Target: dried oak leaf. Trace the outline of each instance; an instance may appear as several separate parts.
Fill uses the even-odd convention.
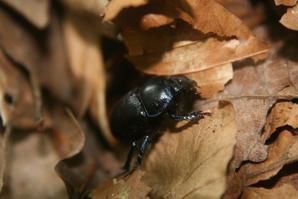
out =
[[[290,184],[294,186],[297,191],[298,185],[298,175],[296,171],[296,167],[294,167],[295,172],[289,174],[281,177],[277,182],[276,185],[276,187],[282,186],[284,184]],[[293,165],[295,166],[295,162]]]
[[[238,198],[243,190],[250,189],[248,186],[259,182],[263,180],[267,180],[274,176],[286,165],[297,161],[298,157],[297,149],[298,145],[298,137],[294,135],[290,132],[285,130],[281,132],[277,138],[273,143],[269,145],[268,150],[268,156],[266,160],[260,163],[248,163],[240,167],[239,171],[229,176],[229,186],[225,194],[225,198]]]
[[[17,132],[14,132],[10,138],[10,149],[8,152],[8,163],[6,171],[8,182],[6,182],[10,189],[11,198],[30,198],[34,199],[45,198],[66,198],[67,196],[63,183],[56,174],[54,169],[55,165],[59,159],[59,157],[46,133],[35,133],[27,134],[25,138]]]
[[[0,148],[1,146],[0,155],[1,164],[0,167],[0,190],[2,189],[3,183],[3,175],[5,171],[5,165],[7,160],[6,151],[6,147],[11,127],[12,128],[27,129],[36,128],[37,126],[39,117],[37,117],[36,112],[35,100],[33,94],[32,89],[24,73],[18,70],[17,66],[12,63],[3,52],[0,48],[0,130],[1,134],[0,139]]]
[[[132,199],[147,198],[148,193],[150,192],[151,188],[149,187],[143,182],[141,180],[144,174],[144,172],[138,170],[131,175],[123,179],[114,179],[106,182],[97,187],[91,194],[92,198],[97,199],[105,198],[108,199],[114,199],[127,198]]]
[[[241,199],[248,199],[263,198],[278,199],[282,198],[293,199],[297,198],[298,191],[291,185],[289,184],[283,184],[283,185],[279,187],[275,187],[271,189],[259,188],[248,188],[246,189],[241,197]]]
[[[265,124],[268,111],[277,99],[291,99],[298,95],[297,84],[297,75],[298,73],[296,63],[279,56],[277,56],[275,51],[270,53],[269,59],[263,63],[257,64],[253,64],[249,62],[238,63],[235,67],[233,79],[226,87],[222,94],[218,98],[231,101],[233,104],[237,114],[236,118],[238,127],[237,140],[234,157],[231,166],[232,169],[238,168],[243,161],[248,160],[258,162],[265,160],[267,156],[267,148],[264,144],[265,140],[261,139],[261,132]],[[204,105],[200,105],[204,110]]]
[[[280,20],[281,25],[282,24],[289,29],[296,30],[298,30],[298,5],[297,3],[294,7],[288,8],[286,13],[284,14]]]
[[[84,11],[99,16],[101,16],[104,10],[105,5],[108,3],[108,0],[64,0],[62,1],[68,8],[76,10],[80,12]]]
[[[145,162],[145,174],[142,179],[148,186],[152,187],[151,196],[154,198],[220,198],[224,192],[226,187],[226,173],[230,159],[231,159],[235,142],[235,136],[237,131],[234,110],[232,104],[222,104],[222,106],[215,109],[211,116],[199,121],[199,124],[194,124],[190,127],[178,133],[167,133],[163,135],[153,148]]]
[[[262,180],[265,180],[270,178],[278,173],[284,165],[297,161],[298,157],[297,146],[298,148],[298,137],[293,135],[290,131],[282,131],[279,135],[276,141],[269,146],[267,159],[263,162],[257,164],[249,163],[241,167],[239,171],[239,175],[243,175],[244,183],[245,187],[246,186],[257,183]]]
[[[7,55],[27,71],[30,79],[34,88],[34,92],[35,98],[40,97],[39,89],[40,85],[47,89],[55,97],[69,104],[76,103],[72,101],[76,101],[79,97],[75,95],[75,90],[74,85],[76,85],[76,80],[74,79],[70,69],[67,65],[67,58],[65,51],[61,30],[57,17],[56,18],[53,14],[47,31],[39,31],[21,22],[18,17],[8,10],[0,6],[0,46]]]
[[[266,117],[271,106],[279,99],[287,99],[289,100],[297,95],[297,63],[288,59],[277,53],[281,51],[276,47],[277,51],[272,50],[268,59],[263,63],[257,64],[246,63],[244,62],[238,66],[235,67],[234,76],[233,80],[228,84],[220,99],[230,99],[234,106],[237,113],[237,125],[239,128],[237,134],[237,142],[235,150],[235,154],[230,169],[233,171],[240,166],[243,161],[247,160],[257,162],[265,161],[268,155],[266,141],[271,135],[274,128],[274,124],[271,132],[270,123],[274,118],[278,118],[283,115],[275,115],[276,111],[273,110],[274,115],[269,116],[268,123],[266,123]],[[239,195],[242,189],[241,187],[242,181],[237,173],[236,174],[232,172],[233,177],[229,177],[228,197],[234,194]],[[266,173],[266,175],[270,177],[278,172],[276,169],[273,173]],[[262,134],[263,127],[267,125],[267,133]],[[292,117],[285,114],[284,122],[286,122],[288,117]],[[290,44],[290,49],[292,49],[294,43]],[[286,123],[284,124],[277,123],[277,125],[286,125]],[[235,190],[235,182],[238,187]],[[287,113],[286,108],[283,112]],[[281,163],[281,168],[284,163]],[[293,118],[296,117],[294,113]]]
[[[82,172],[79,176],[70,168],[72,167],[71,160],[76,158],[76,156],[80,153],[84,146],[85,142],[85,136],[79,124],[72,114],[68,111],[63,113],[60,109],[56,109],[50,113],[50,119],[53,119],[49,122],[52,124],[51,132],[55,145],[60,157],[56,163],[55,169],[58,174],[65,184],[67,190],[70,197],[71,197],[75,194],[78,194],[80,190],[79,188],[82,184],[82,178],[86,177]]]
[[[122,29],[123,37],[129,51],[129,58],[138,68],[144,72],[152,74],[166,75],[181,74],[195,72],[216,66],[225,64],[261,53],[265,53],[268,47],[265,43],[258,41],[244,24],[236,17],[223,8],[222,6],[214,1],[182,1],[178,2],[166,1],[161,6],[159,1],[150,1],[146,4],[140,7],[122,10],[114,20]],[[149,17],[151,19],[155,17],[165,19],[165,22],[158,25],[159,21],[155,20],[151,20],[150,27],[156,27],[148,29],[143,22]],[[105,14],[109,16],[109,4]],[[208,15],[204,14],[206,9],[208,9]],[[171,18],[176,20],[169,24]],[[214,50],[221,53],[214,54]],[[152,24],[156,21],[157,24]]]
[[[209,33],[211,32],[223,37],[232,37],[234,36],[242,41],[247,39],[249,42],[250,38],[254,40],[250,40],[260,44],[254,37],[251,32],[243,23],[243,22],[227,10],[220,4],[215,1],[202,0],[198,1],[194,0],[185,0],[185,2],[188,6],[188,12],[184,10],[182,17],[184,20],[188,21],[193,24],[194,28],[205,33]],[[204,14],[207,9],[208,11],[208,15]]]
[[[99,49],[98,44],[100,43],[99,38],[99,23],[98,19],[86,14],[82,15],[72,10],[68,10],[64,22],[64,31],[68,55],[72,72],[81,85],[79,90],[80,108],[78,111],[78,115],[82,116],[89,109],[92,117],[97,124],[98,124],[107,140],[111,143],[115,142],[114,138],[111,135],[107,118],[106,108],[105,91],[106,83],[104,67],[101,50]]]
[[[110,175],[116,175],[115,172],[119,173],[120,164],[111,154],[99,147],[95,137],[96,132],[90,132],[90,128],[85,127],[88,125],[81,125],[81,127],[71,113],[63,111],[63,107],[54,107],[48,110],[50,110],[47,115],[48,120],[47,125],[55,147],[60,157],[59,161],[56,166],[56,171],[65,183],[70,198],[71,197],[77,197],[80,195],[85,195],[100,182],[110,177]]]
[[[274,0],[276,5],[281,5],[290,6],[294,6],[297,2],[297,0]]]
[[[78,122],[71,112],[63,107],[58,105],[55,107],[47,107],[46,114],[45,112],[46,118],[44,123],[44,128],[51,132],[51,136],[52,136],[55,147],[61,159],[64,159],[72,157],[80,152],[84,145],[85,141],[85,136]]]
[[[133,7],[138,7],[146,4],[150,1],[148,0],[113,0],[112,2],[111,0],[105,10],[104,20],[107,21],[109,21],[116,17],[120,12],[121,11],[126,8]]]
[[[200,72],[192,73],[185,75],[196,82],[199,88],[200,97],[205,98],[209,98],[213,96],[219,92],[220,91],[224,89],[224,85],[233,78],[233,69],[232,64],[227,64],[220,66],[201,71]]]
[[[219,4],[214,1],[200,1],[196,2],[188,1],[175,2],[171,1],[165,1],[161,7],[159,1],[150,1],[136,8],[124,9],[121,7],[117,7],[117,13],[110,14],[109,4],[106,10],[107,19],[115,21],[122,29],[123,37],[129,51],[128,59],[133,62],[136,67],[146,73],[160,75],[191,74],[189,76],[197,81],[202,97],[210,97],[223,89],[225,84],[232,78],[233,74],[230,63],[237,60],[252,56],[256,54],[266,52],[268,46],[264,43],[257,40],[243,23]],[[199,15],[205,9],[211,10],[209,15]],[[211,73],[213,82],[204,77],[209,77]],[[111,5],[115,6],[117,1],[111,1]],[[229,26],[225,25],[230,22]],[[219,53],[214,54],[215,51]]]
[[[0,48],[0,109],[1,125],[7,126],[6,125],[18,128],[35,128],[37,125],[39,117],[36,114],[36,102],[33,95],[32,88],[28,80],[22,72],[7,58]]]
[[[1,193],[4,183],[4,175],[6,170],[7,152],[7,146],[9,137],[11,132],[11,128],[8,126],[4,127],[6,128],[4,129],[1,123],[0,126],[0,134],[1,132],[0,141],[0,191]],[[0,118],[1,120],[1,116]]]
[[[258,26],[263,22],[264,22],[266,17],[265,14],[264,6],[263,2],[259,2],[255,4],[252,4],[252,2],[248,0],[241,0],[243,1],[235,0],[217,0],[217,2],[224,6],[224,7],[243,21],[245,25],[246,25],[250,28],[253,28]]]
[[[23,1],[15,0],[5,0],[1,1],[3,2],[14,9],[22,15],[31,23],[37,27],[40,28],[45,28],[48,24],[50,19],[49,14],[50,1],[48,0],[38,0],[40,1],[32,0]]]
[[[282,102],[275,104],[267,118],[266,122],[262,136],[262,140],[266,140],[280,127],[289,126],[294,129],[298,128],[298,105],[294,103],[290,102]]]
[[[234,169],[238,167],[242,161],[249,160],[256,162],[260,162],[266,159],[267,155],[267,147],[261,141],[260,137],[260,133],[266,120],[267,111],[271,107],[275,100],[271,99],[256,99],[242,98],[244,99],[232,100],[232,102],[237,112],[237,116],[236,118],[238,130],[237,137],[237,143],[235,149],[235,155],[231,166]]]
[[[254,66],[247,66],[238,68],[236,65],[233,80],[229,83],[222,94],[220,98],[229,100],[233,104],[236,111],[237,131],[237,140],[234,157],[231,166],[232,169],[238,168],[242,161],[248,160],[259,161],[264,160],[267,156],[267,148],[260,140],[260,133],[265,123],[267,112],[275,100],[269,97],[265,98],[252,97],[258,95],[263,95],[267,92],[262,85],[261,79],[259,78],[261,74],[258,73]],[[197,104],[204,109],[206,105]]]

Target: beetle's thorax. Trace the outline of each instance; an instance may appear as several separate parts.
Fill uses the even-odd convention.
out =
[[[145,109],[148,117],[155,117],[161,115],[167,108],[173,99],[175,94],[175,92],[173,92],[172,88],[168,83],[166,79],[162,78],[156,78],[152,81],[150,80],[144,84],[144,86],[139,89],[139,98]]]

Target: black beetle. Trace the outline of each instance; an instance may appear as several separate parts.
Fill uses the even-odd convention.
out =
[[[131,146],[128,153],[126,161],[123,167],[124,171],[129,171],[130,167],[130,164],[134,151],[137,150],[136,166],[140,165],[144,154],[153,137],[156,135],[165,116],[179,121],[182,120],[202,119],[206,113],[200,111],[188,113],[181,115],[177,114],[177,109],[180,103],[185,103],[186,99],[189,94],[198,96],[196,89],[196,83],[184,76],[174,76],[168,77],[156,76],[149,79],[142,85],[130,91],[115,105],[111,113],[110,122],[113,135],[121,141],[130,144]]]

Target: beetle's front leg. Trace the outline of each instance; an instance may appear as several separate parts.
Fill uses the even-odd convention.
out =
[[[133,156],[133,154],[135,150],[137,145],[135,141],[133,142],[132,143],[129,150],[126,160],[122,168],[124,171],[124,172],[128,172],[130,168],[130,163]]]
[[[197,120],[203,119],[206,115],[210,115],[210,113],[208,112],[196,111],[198,112],[194,112],[184,115],[178,115],[175,113],[169,113],[169,116],[173,119],[178,121],[185,120],[190,120],[199,119]]]
[[[136,168],[141,165],[142,160],[145,153],[148,148],[148,147],[151,143],[151,139],[150,136],[146,135],[148,136],[146,136],[143,138],[141,144],[140,142],[139,150],[137,156],[136,163],[135,161],[135,166]]]

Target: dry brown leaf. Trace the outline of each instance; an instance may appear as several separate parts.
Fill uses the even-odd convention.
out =
[[[260,135],[261,131],[266,120],[267,111],[271,107],[275,100],[271,99],[245,99],[231,100],[234,106],[237,113],[237,117],[236,118],[238,130],[237,137],[237,145],[236,143],[234,158],[231,166],[233,169],[238,168],[242,161],[250,160],[254,162],[260,162],[266,159],[267,155],[267,148],[261,140]]]
[[[17,69],[17,67],[12,64],[4,54],[0,48],[0,110],[1,110],[0,114],[1,120],[4,123],[1,125],[6,125],[18,128],[23,128],[23,129],[36,127],[38,122],[39,117],[36,114],[36,105],[31,86],[26,78],[24,73]]]
[[[54,141],[56,141],[56,146],[55,147],[60,157],[60,160],[72,157],[77,154],[81,151],[85,143],[85,136],[78,122],[70,111],[71,110],[65,110],[65,108],[61,106],[54,107],[48,108],[47,119],[47,127],[43,128],[49,128],[52,133],[51,135]]]
[[[259,51],[255,53],[254,45],[249,45],[245,42],[243,43],[236,39],[232,39],[229,41],[219,41],[218,39],[210,37],[201,41],[193,42],[188,42],[188,44],[183,46],[175,46],[174,48],[167,51],[162,54],[161,52],[144,54],[145,55],[133,56],[128,56],[129,60],[140,70],[144,72],[149,74],[166,75],[170,75],[192,73],[212,68],[218,66],[223,65],[261,53],[265,52],[266,50],[261,52]],[[150,45],[159,46],[156,41],[151,41]],[[148,44],[150,40],[147,38]],[[178,32],[182,30],[177,29]],[[250,50],[249,47],[253,47]]]
[[[152,187],[151,196],[154,198],[220,198],[226,187],[226,173],[229,162],[232,156],[235,142],[236,128],[235,115],[233,107],[229,104],[225,104],[214,111],[211,116],[199,121],[199,124],[194,124],[190,127],[176,134],[169,132],[162,136],[145,161],[145,175],[142,180],[149,186]]]
[[[297,0],[274,0],[276,5],[281,5],[290,6],[294,6],[297,2]]]
[[[278,199],[282,198],[293,199],[297,198],[298,191],[291,185],[289,184],[284,184],[282,186],[270,189],[260,188],[248,188],[246,189],[241,197],[241,199],[250,199],[263,198]]]
[[[270,55],[270,59],[263,63],[256,65],[246,62],[240,63],[235,67],[233,80],[227,85],[223,93],[221,94],[220,99],[230,99],[234,106],[237,114],[237,123],[238,129],[237,138],[237,142],[235,150],[235,156],[231,165],[234,169],[239,167],[242,161],[249,160],[259,162],[265,160],[268,151],[264,145],[265,140],[261,138],[261,131],[265,123],[266,116],[270,108],[277,99],[282,98],[289,99],[298,95],[297,85],[297,68],[295,62],[288,61],[284,58],[277,56],[274,50]],[[283,93],[284,90],[288,90],[288,92]],[[204,109],[204,105],[200,107]]]
[[[227,65],[220,66],[194,73],[187,74],[186,76],[196,81],[199,88],[200,96],[203,98],[209,98],[216,94],[224,89],[224,85],[233,78],[233,68],[231,64],[225,64]]]
[[[15,0],[3,0],[4,4],[5,3],[14,9],[25,17],[28,21],[34,25],[39,28],[44,28],[48,25],[49,21],[49,13],[50,1],[48,0],[38,0],[40,1],[32,0],[23,1]]]
[[[242,161],[248,160],[257,161],[263,161],[267,156],[267,148],[260,140],[260,134],[266,119],[267,111],[276,100],[268,98],[248,97],[250,96],[263,95],[267,93],[265,88],[262,85],[260,76],[254,66],[246,65],[244,67],[240,65],[235,67],[234,76],[232,81],[227,86],[223,93],[222,98],[227,98],[231,97],[232,99],[230,100],[233,104],[236,111],[236,118],[238,130],[237,137],[237,143],[235,148],[235,152],[233,160],[231,166],[232,169],[238,168]],[[233,96],[237,97],[233,99]]]
[[[1,125],[1,127],[0,134],[1,132],[0,141],[0,159],[1,163],[0,164],[0,191],[1,193],[4,183],[6,184],[5,180],[4,182],[4,178],[7,168],[6,170],[7,158],[7,148],[9,137],[11,133],[11,127],[7,126],[6,127],[4,130],[2,127]]]
[[[95,136],[91,136],[87,130],[86,133],[86,141],[84,146],[79,153],[69,158],[59,162],[55,169],[63,180],[68,191],[69,197],[72,198],[72,197],[85,196],[92,190],[105,180],[109,179],[113,176],[119,174],[122,163],[116,160],[114,156],[111,152],[104,150],[99,146]]]
[[[264,180],[268,180],[274,176],[286,165],[297,161],[298,157],[297,148],[298,150],[298,137],[294,135],[290,132],[285,130],[281,132],[277,138],[273,143],[269,145],[268,156],[266,160],[260,163],[248,163],[240,167],[239,171],[230,175],[229,180],[229,186],[226,193],[225,198],[238,198],[243,190],[246,190],[249,185],[255,184],[259,182]],[[279,187],[282,183],[280,180]],[[286,181],[287,184],[292,182]]]
[[[298,140],[297,136],[292,135],[292,133],[288,131],[284,131],[279,134],[277,140],[273,144],[269,145],[268,154],[266,161],[256,164],[249,163],[241,167],[239,171],[240,175],[244,175],[244,181],[245,179],[244,185],[248,186],[249,185],[257,183],[261,180],[265,180],[270,178],[278,173],[284,165],[292,162],[297,161],[298,157],[297,148],[298,144]]]
[[[120,11],[126,8],[132,7],[136,7],[144,5],[148,3],[150,1],[148,0],[127,0],[129,1],[121,0],[112,0],[114,1],[110,1],[105,10],[105,12],[104,19],[102,20],[109,21],[113,19],[120,13]]]
[[[141,171],[137,171],[125,179],[114,179],[104,183],[95,189],[92,193],[92,198],[97,199],[105,198],[108,199],[118,199],[123,198],[136,199],[147,198],[148,193],[150,192],[151,188],[149,187],[141,181],[141,179],[144,174],[145,173]]]
[[[284,184],[290,184],[295,187],[296,191],[298,187],[298,175],[296,171],[296,166],[293,173],[287,174],[281,177],[277,182],[275,187],[278,187],[283,185]],[[295,162],[293,165],[295,166]],[[287,173],[287,170],[286,171]]]
[[[298,30],[298,5],[297,3],[294,7],[288,8],[286,13],[284,14],[280,20],[280,24],[281,23],[286,27],[293,30]]]
[[[265,13],[263,2],[258,2],[254,4],[251,1],[247,0],[240,0],[242,1],[236,0],[218,0],[216,1],[225,7],[225,8],[242,20],[244,24],[248,26],[249,28],[253,28],[258,26],[265,21],[266,18]]]
[[[269,57],[265,62],[258,64],[252,64],[248,62],[240,63],[240,65],[235,67],[234,75],[234,79],[231,83],[227,88],[226,95],[239,96],[243,95],[252,96],[269,96],[282,95],[283,90],[289,87],[293,87],[293,92],[289,95],[295,96],[298,92],[298,74],[297,63],[286,58],[279,54],[278,49],[271,49]],[[287,48],[291,48],[289,45]],[[236,68],[240,67],[239,70]]]
[[[290,62],[289,62],[284,59],[276,59],[272,58],[271,61],[266,62],[263,66],[262,68],[259,68],[260,72],[263,72],[263,78],[266,83],[264,85],[269,94],[276,94],[283,90],[284,89],[289,86],[293,86],[290,81],[290,74],[294,75],[296,74],[297,75],[298,73],[291,70],[290,66]]]
[[[143,72],[156,75],[166,75],[187,74],[196,80],[201,89],[202,97],[210,97],[223,89],[225,84],[232,78],[232,73],[231,66],[227,66],[232,62],[259,54],[267,51],[267,45],[257,40],[245,25],[233,15],[226,10],[219,4],[214,1],[201,1],[195,2],[189,0],[181,3],[166,0],[161,7],[158,1],[151,1],[146,4],[136,8],[124,9],[120,13],[118,17],[115,15],[109,19],[115,18],[115,22],[122,28],[123,37],[129,52],[128,58],[137,68]],[[204,9],[211,10],[209,15],[202,14]],[[206,78],[212,72],[212,80]],[[201,70],[200,74],[195,74]]]
[[[100,71],[103,66],[102,60],[101,53],[98,47],[98,42],[99,42],[97,29],[98,23],[91,18],[90,16],[86,15],[80,16],[76,13],[72,11],[68,11],[65,17],[63,26],[64,28],[65,41],[71,69],[75,77],[80,83],[82,85],[80,89],[81,93],[79,115],[82,116],[86,111],[90,103],[91,98],[93,93],[97,89],[101,90],[105,88],[100,88],[104,83],[104,76],[100,77],[102,78],[97,77],[101,74]],[[102,81],[99,80],[103,79]]]
[[[290,84],[297,92],[298,88],[298,70],[297,63],[293,62],[288,62],[289,78]]]
[[[157,1],[151,1],[144,6],[138,8],[125,10],[114,20],[122,27],[124,40],[129,50],[129,59],[142,71],[150,74],[169,75],[196,72],[216,66],[226,64],[241,59],[249,57],[266,52],[267,45],[257,40],[243,23],[219,4],[214,1],[202,1],[194,2],[189,0],[181,3],[170,1],[165,1],[162,7]],[[168,19],[164,22],[151,24],[144,27],[144,20],[154,12],[154,17]],[[204,9],[208,9],[211,14],[205,15]],[[164,25],[171,22],[171,18],[176,20],[172,23],[166,26]],[[177,18],[184,20],[184,22],[177,20]],[[156,27],[145,31],[150,27]],[[208,36],[207,33],[215,33]],[[215,51],[219,53],[214,54]]]
[[[280,120],[286,122],[287,118],[292,117],[286,114],[284,119],[282,115],[275,115],[276,111],[272,110],[268,120],[266,124],[265,119],[269,109],[276,100],[280,98],[289,99],[297,96],[297,71],[296,63],[285,58],[273,51],[270,55],[268,60],[263,63],[257,65],[248,63],[243,63],[235,67],[234,76],[233,80],[228,84],[221,97],[224,99],[230,98],[234,106],[237,113],[237,125],[239,128],[237,134],[237,142],[235,150],[235,155],[231,165],[232,175],[234,176],[229,178],[229,185],[226,198],[236,198],[240,195],[245,183],[254,183],[260,180],[269,178],[276,174],[284,165],[296,160],[295,158],[285,161],[280,160],[283,155],[291,153],[288,150],[286,142],[282,144],[270,147],[269,157],[267,159],[267,146],[265,143],[275,129],[273,122],[271,131],[270,124],[275,118],[280,118]],[[260,162],[259,164],[254,164],[250,163],[240,167],[240,171],[249,165],[251,172],[244,170],[240,173],[233,173],[245,160]],[[270,133],[261,134],[265,123]],[[239,176],[246,173],[247,176],[243,177]],[[288,113],[285,108],[282,112]],[[275,125],[283,125],[281,122]],[[286,47],[292,49],[289,45]],[[282,153],[282,145],[284,149]]]
[[[68,6],[67,7],[80,12],[84,11],[95,15],[100,16],[103,14],[105,6],[108,2],[108,0],[63,0],[63,3]]]
[[[172,24],[170,23],[174,22],[174,19],[164,15],[160,14],[147,14],[143,16],[141,20],[141,25],[142,29],[147,30],[151,29],[152,28],[156,28],[165,25]]]
[[[64,182],[68,192],[70,198],[73,196],[71,191],[81,185],[81,179],[77,179],[75,175],[72,172],[68,163],[71,159],[74,159],[76,155],[80,153],[85,143],[85,135],[76,119],[74,117],[69,111],[63,113],[61,106],[60,109],[53,109],[50,114],[50,121],[52,128],[52,134],[55,145],[60,157],[59,156],[59,161],[56,162],[55,169],[58,174]],[[85,173],[81,173],[80,177],[85,177]]]
[[[264,128],[264,132],[262,135],[262,140],[267,140],[279,127],[283,127],[287,125],[293,128],[294,129],[298,128],[298,105],[294,103],[290,102],[280,102],[282,103],[277,103],[273,108],[267,118],[267,120]]]
[[[83,197],[98,184],[112,175],[116,175],[116,172],[119,173],[120,163],[108,152],[98,145],[95,134],[99,132],[92,132],[83,124],[82,129],[72,114],[63,112],[63,107],[51,107],[48,116],[49,120],[47,125],[53,139],[55,148],[58,152],[60,159],[55,168],[58,174],[64,182],[70,198],[79,196]]]
[[[16,139],[17,132],[14,132],[10,145],[10,150],[8,154],[8,160],[7,173],[9,181],[8,183],[11,189],[11,198],[30,198],[34,199],[47,198],[66,198],[67,196],[63,183],[56,174],[54,169],[53,169],[59,158],[56,152],[46,134],[40,133],[30,134],[23,138]]]
[[[35,82],[34,87],[39,87],[40,84],[49,91],[52,95],[65,102],[70,104],[79,97],[75,96],[75,80],[73,77],[67,64],[67,57],[65,53],[61,31],[57,17],[53,17],[46,32],[35,31],[20,22],[17,17],[0,6],[0,47],[6,52],[9,57],[28,71],[31,80]],[[36,91],[34,91],[34,92],[36,96]],[[41,97],[37,95],[36,97]]]
[[[246,42],[242,40],[252,41],[256,40],[250,31],[243,23],[241,20],[236,17],[217,2],[213,0],[202,0],[198,1],[194,0],[185,0],[186,4],[188,4],[190,11],[184,11],[185,16],[182,15],[182,19],[186,20],[192,24],[194,28],[204,33],[208,33],[212,32],[222,37],[232,37],[234,36],[240,40],[240,42]],[[208,11],[208,15],[204,14],[207,9]],[[260,44],[259,41],[253,41]]]
[[[98,33],[99,22],[96,18],[92,18],[92,16],[86,15],[81,16],[72,11],[69,11],[64,22],[64,31],[66,38],[66,44],[72,72],[77,79],[81,82],[80,95],[80,103],[79,115],[82,116],[85,114],[86,110],[90,108],[91,113],[94,120],[98,124],[106,138],[112,143],[115,142],[113,137],[111,135],[107,119],[105,95],[105,88],[106,84],[104,68],[101,51],[98,47],[99,42],[99,31]]]

